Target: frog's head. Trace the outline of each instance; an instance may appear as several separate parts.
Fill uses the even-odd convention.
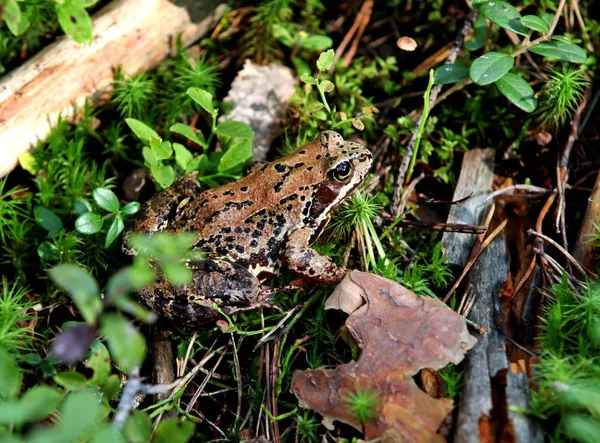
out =
[[[345,141],[341,135],[332,131],[323,131],[315,142],[321,154],[321,162],[324,178],[319,184],[313,199],[311,214],[316,220],[323,219],[352,193],[365,179],[372,165],[372,154],[366,147],[358,143]]]

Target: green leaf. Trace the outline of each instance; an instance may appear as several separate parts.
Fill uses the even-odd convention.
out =
[[[219,124],[216,129],[216,133],[221,136],[244,139],[252,139],[254,136],[254,132],[252,128],[246,123],[240,122],[233,120],[228,120],[224,122]]]
[[[79,391],[88,388],[88,379],[82,374],[78,372],[74,371],[66,371],[57,374],[53,377],[54,381],[59,385],[69,390],[74,391]]]
[[[157,140],[162,140],[158,134],[151,128],[142,122],[138,120],[131,118],[126,118],[125,120],[127,124],[134,133],[139,139],[145,143],[149,143],[150,139],[153,138]]]
[[[159,166],[151,168],[151,171],[154,177],[161,187],[164,189],[168,187],[173,183],[175,178],[175,174],[174,170],[172,166]]]
[[[119,314],[111,313],[103,315],[101,333],[106,337],[111,355],[116,363],[124,372],[130,372],[134,369],[140,367],[146,355],[146,343],[142,334],[127,320]]]
[[[129,417],[125,426],[124,433],[128,440],[132,443],[145,443],[150,441],[151,433],[151,421],[147,414],[139,410],[134,410]]]
[[[329,49],[320,55],[317,61],[317,69],[322,72],[329,70],[332,66],[334,62],[335,57],[335,53],[333,49]]]
[[[332,47],[333,45],[333,41],[330,37],[322,35],[313,35],[300,40],[300,46],[306,49],[314,51],[323,51]]]
[[[487,19],[503,28],[525,36],[528,34],[528,29],[520,23],[521,16],[519,12],[510,4],[504,1],[490,1],[481,5],[479,10]]]
[[[170,131],[184,136],[193,141],[197,144],[206,149],[207,145],[202,132],[196,130],[188,125],[180,123],[176,123],[170,127]]]
[[[107,378],[105,382],[101,387],[104,396],[107,400],[111,400],[117,396],[120,390],[121,385],[121,381],[118,375],[112,374]]]
[[[542,12],[540,15],[542,19],[545,23],[549,30],[550,26],[551,27],[554,20],[554,14],[553,14],[546,12]]]
[[[545,21],[540,17],[533,15],[528,15],[521,18],[521,24],[528,28],[541,33],[544,34],[548,33],[549,29]]]
[[[78,43],[83,44],[91,44],[93,34],[92,21],[90,16],[85,9],[75,0],[64,0],[64,3],[55,5],[55,8],[60,26],[67,35]]]
[[[88,200],[80,198],[79,198],[75,200],[74,204],[74,208],[76,212],[80,215],[81,215],[87,212],[93,212],[93,210],[92,206]]]
[[[48,272],[55,283],[71,296],[77,308],[86,322],[91,325],[95,324],[97,317],[102,311],[102,301],[100,297],[100,291],[97,281],[81,267],[70,264],[62,264],[51,268]]]
[[[140,211],[141,205],[137,202],[134,201],[127,203],[121,210],[122,213],[126,215],[131,215],[135,214]]]
[[[470,78],[476,83],[480,85],[486,85],[494,82],[505,75],[512,67],[514,63],[514,59],[508,54],[497,52],[488,52],[475,60],[470,67]]]
[[[56,245],[52,244],[48,242],[42,242],[37,249],[38,256],[43,259],[48,261],[53,260],[57,260],[60,258],[60,254]]]
[[[470,39],[466,40],[464,44],[466,49],[473,51],[478,50],[484,47],[487,40],[487,32],[486,19],[482,14],[478,14],[477,18],[473,25],[474,35]]]
[[[186,148],[182,145],[178,143],[173,143],[173,148],[175,152],[175,160],[178,166],[185,171],[186,171],[189,164],[193,159],[192,153]]]
[[[191,97],[200,107],[210,114],[214,114],[213,98],[212,94],[204,90],[200,89],[196,87],[192,87],[187,90],[187,95]]]
[[[172,146],[169,141],[159,141],[151,138],[150,143],[150,147],[155,156],[157,160],[163,160],[168,159],[172,156],[173,152]]]
[[[113,427],[112,423],[102,423],[94,429],[93,435],[89,443],[128,443],[122,433]]]
[[[185,266],[183,262],[181,263],[166,263],[162,264],[161,268],[165,276],[169,282],[175,285],[180,286],[188,283],[192,280],[193,276],[192,271]]]
[[[495,82],[496,85],[502,94],[510,101],[518,107],[526,112],[532,113],[537,107],[537,101],[534,97],[534,91],[524,79],[513,73],[508,73],[503,77]]]
[[[112,223],[108,230],[107,235],[105,241],[105,248],[108,248],[120,235],[124,228],[124,224],[123,219],[121,214],[117,214],[114,218]]]
[[[142,155],[144,159],[145,164],[150,167],[154,167],[158,165],[158,160],[155,155],[149,147],[145,146],[142,149]]]
[[[63,225],[61,219],[54,212],[47,208],[40,206],[36,206],[34,209],[34,215],[36,222],[46,230],[51,237],[58,235],[63,228]]]
[[[93,212],[87,212],[78,217],[75,222],[75,227],[78,232],[89,235],[94,234],[98,232],[102,229],[103,225],[103,220],[101,215]]]
[[[22,15],[18,4],[16,0],[4,0],[2,7],[2,14],[0,18],[5,21],[6,24],[11,33],[15,36],[17,36],[20,34],[21,28]]]
[[[586,54],[584,50],[573,44],[560,41],[551,41],[547,42],[542,42],[537,45],[531,47],[528,51],[547,57],[568,61],[574,63],[584,63],[586,60]]]
[[[100,341],[95,341],[92,347],[92,353],[87,363],[87,366],[94,371],[93,375],[90,382],[98,386],[103,385],[110,374],[111,370],[110,359],[109,353],[106,347]]]
[[[360,120],[355,118],[355,119],[352,120],[352,124],[357,130],[362,131],[364,130],[364,123]]]
[[[323,92],[331,92],[335,89],[335,85],[331,81],[327,80],[324,80],[320,82],[319,86]]]
[[[303,74],[299,77],[301,81],[310,85],[317,85],[318,83],[318,82],[315,78],[308,74]]]
[[[445,64],[440,66],[435,70],[434,75],[434,79],[435,83],[440,85],[454,83],[458,82],[465,79],[469,77],[469,69],[465,65],[461,63],[455,64]]]
[[[244,164],[252,157],[252,144],[251,140],[244,140],[234,145],[222,156],[218,166],[218,171],[223,172],[231,170]]]
[[[11,425],[20,426],[26,423],[42,419],[54,411],[58,406],[62,399],[62,394],[57,390],[48,386],[40,385],[28,389],[19,401],[9,401],[0,403],[0,425]]]
[[[188,420],[186,421],[182,421],[177,418],[171,418],[161,421],[157,428],[152,441],[154,443],[185,443],[189,441],[193,435],[195,427],[194,423]]]
[[[12,355],[0,347],[0,397],[6,399],[11,399],[17,396],[20,390],[22,381],[22,375],[16,362]]]
[[[120,204],[118,199],[114,192],[106,188],[96,188],[93,192],[93,198],[97,205],[108,212],[113,213],[119,211],[120,207]]]

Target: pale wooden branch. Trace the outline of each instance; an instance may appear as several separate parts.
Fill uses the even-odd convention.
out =
[[[226,5],[214,0],[187,1],[190,7],[179,6],[169,0],[115,0],[93,16],[93,43],[89,45],[80,45],[65,37],[47,47],[27,62],[0,79],[0,177],[4,176],[16,165],[19,155],[25,152],[40,139],[44,139],[59,117],[73,119],[89,97],[94,102],[110,88],[113,78],[113,70],[120,64],[126,74],[133,75],[156,66],[173,51],[177,37],[181,34],[181,42],[186,46],[196,41],[212,27],[225,10]]]

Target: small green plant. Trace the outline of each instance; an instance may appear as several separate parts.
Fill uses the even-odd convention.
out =
[[[126,122],[139,139],[145,143],[142,152],[146,164],[161,187],[165,188],[171,185],[175,179],[176,174],[175,169],[169,162],[174,158],[176,164],[184,174],[199,170],[198,180],[202,181],[211,186],[218,186],[216,180],[224,178],[230,179],[236,178],[246,164],[252,157],[252,140],[254,136],[254,132],[250,126],[244,123],[231,120],[217,123],[219,113],[213,103],[213,95],[206,91],[196,88],[190,88],[187,93],[195,103],[208,113],[211,119],[211,131],[207,138],[201,132],[181,123],[177,123],[171,126],[170,131],[185,136],[192,142],[200,146],[204,152],[196,157],[183,145],[164,140],[152,129],[140,121],[126,118]],[[222,148],[222,152],[207,152],[212,142],[216,136]]]
[[[134,76],[127,80],[120,67],[116,70],[113,85],[113,102],[116,106],[122,117],[135,118],[140,118],[145,115],[148,108],[155,99],[156,93],[155,80],[146,73],[142,73]]]
[[[93,193],[93,200],[97,206],[108,213],[103,216],[97,212],[94,212],[92,207],[88,201],[81,199],[76,202],[76,209],[81,215],[75,220],[75,227],[78,232],[82,234],[89,235],[95,234],[102,230],[105,224],[109,224],[105,241],[105,248],[108,248],[119,236],[124,228],[124,219],[135,214],[140,210],[140,204],[137,202],[130,202],[122,207],[117,196],[110,189],[102,188],[96,188]]]
[[[509,2],[479,0],[473,3],[473,8],[479,12],[479,16],[474,24],[475,36],[464,45],[468,50],[475,51],[484,47],[487,41],[487,32],[486,19],[501,28],[526,38],[525,43],[517,50],[511,53],[496,51],[489,51],[472,61],[470,67],[462,61],[452,64],[442,65],[435,70],[434,78],[436,84],[449,84],[468,80],[480,86],[495,84],[499,91],[513,104],[528,113],[534,112],[538,106],[534,91],[524,78],[513,70],[515,57],[527,51],[552,59],[581,64],[586,62],[586,54],[584,50],[572,43],[565,36],[553,35],[553,15],[547,13],[522,16]],[[536,33],[540,36],[536,39],[528,40],[531,33]]]
[[[351,415],[363,426],[370,420],[378,416],[379,415],[376,409],[381,402],[379,398],[379,393],[367,387],[364,389],[357,387],[354,392],[348,393],[345,399],[345,403]]]
[[[0,298],[0,347],[10,352],[27,349],[32,338],[31,331],[27,326],[29,322],[33,321],[35,318],[30,312],[36,303],[27,299],[28,289],[21,287],[15,282],[10,285],[5,275],[2,278],[2,292]]]

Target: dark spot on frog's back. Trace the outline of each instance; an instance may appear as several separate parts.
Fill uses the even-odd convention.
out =
[[[275,163],[277,164],[274,164],[274,168],[277,172],[282,173],[286,171],[287,167],[284,165],[279,163]]]

